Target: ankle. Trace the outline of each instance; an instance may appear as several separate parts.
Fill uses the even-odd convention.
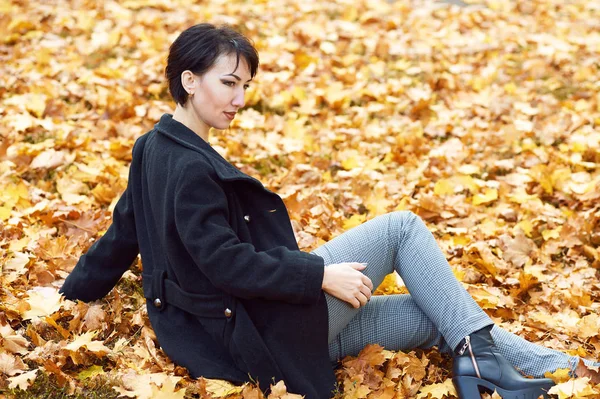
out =
[[[471,337],[470,338],[474,336],[479,337],[483,337],[491,339],[491,331],[493,327],[493,324],[484,327],[469,334],[468,337]],[[467,345],[467,341],[466,337],[459,342],[458,346],[454,349],[454,353],[455,355],[459,355],[462,353],[464,353],[464,349]]]

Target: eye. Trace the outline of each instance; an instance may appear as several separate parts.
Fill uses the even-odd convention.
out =
[[[223,84],[229,87],[233,87],[235,86],[235,82],[229,81],[222,81]]]
[[[247,90],[249,87],[249,85],[244,85],[244,90]]]

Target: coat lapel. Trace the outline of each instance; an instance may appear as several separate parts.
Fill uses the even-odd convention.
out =
[[[165,113],[155,127],[159,133],[184,146],[202,154],[208,159],[220,179],[224,181],[243,180],[259,185],[264,189],[268,191],[261,182],[254,178],[241,172],[227,161],[206,142],[195,133],[180,122],[172,119],[172,115]]]

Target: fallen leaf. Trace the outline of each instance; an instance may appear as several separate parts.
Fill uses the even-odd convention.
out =
[[[589,383],[590,379],[586,377],[577,378],[555,385],[547,392],[552,395],[558,395],[559,399],[564,399],[572,397],[586,397],[600,394],[600,393],[591,387]]]
[[[10,390],[11,389],[15,389],[17,388],[23,390],[27,390],[27,389],[35,379],[39,370],[40,369],[35,369],[28,372],[26,372],[16,376],[8,378],[10,382],[8,386]]]
[[[237,394],[242,392],[244,386],[237,386],[229,382],[224,380],[210,379],[205,379],[206,383],[205,388],[208,393],[217,397],[223,397],[232,394]]]
[[[30,309],[22,313],[23,320],[29,320],[38,317],[43,317],[48,316],[59,310],[62,305],[62,295],[58,293],[58,289],[49,287],[37,287],[27,292],[28,296],[26,300],[30,308]]]
[[[8,376],[13,376],[21,373],[28,369],[27,365],[23,363],[20,357],[16,357],[13,355],[6,353],[0,353],[0,372]]]
[[[419,391],[417,395],[417,399],[426,398],[442,399],[445,396],[451,396],[458,397],[457,393],[451,379],[449,378],[442,383],[432,384],[424,387]]]
[[[72,351],[76,351],[83,347],[93,352],[97,352],[103,354],[112,352],[111,350],[105,346],[102,341],[93,341],[93,339],[98,333],[98,331],[89,331],[75,337],[73,341],[65,346],[65,349]]]

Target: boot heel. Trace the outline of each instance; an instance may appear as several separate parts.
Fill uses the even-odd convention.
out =
[[[479,389],[479,383],[481,380],[475,377],[457,376],[452,379],[454,385],[457,391],[458,395],[460,399],[481,399],[481,395]]]

